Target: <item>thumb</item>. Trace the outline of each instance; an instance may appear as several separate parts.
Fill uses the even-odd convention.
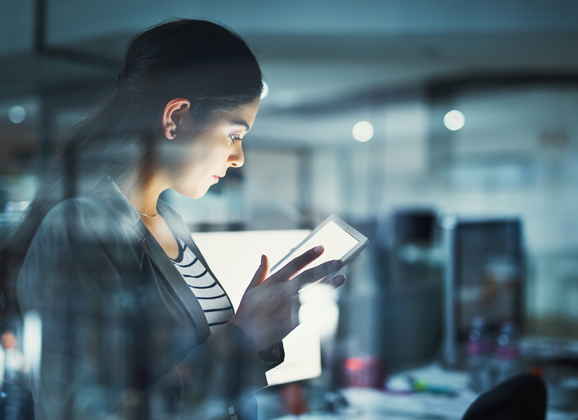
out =
[[[267,255],[262,255],[261,259],[261,263],[249,285],[246,290],[248,290],[258,285],[266,279],[268,275],[269,271],[269,261]]]

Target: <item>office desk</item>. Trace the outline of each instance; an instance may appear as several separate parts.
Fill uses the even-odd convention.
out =
[[[441,369],[437,364],[407,371],[391,376],[388,383],[394,386],[406,382],[408,376],[428,382],[435,385],[453,388],[456,392],[456,396],[437,395],[425,393],[397,394],[373,389],[355,388],[347,388],[340,391],[350,405],[336,413],[313,412],[299,416],[299,420],[330,420],[334,419],[353,420],[371,420],[384,419],[391,420],[424,419],[452,420],[460,419],[471,403],[477,398],[477,394],[467,389],[468,378],[466,373],[457,371],[448,371]],[[578,412],[565,412],[557,410],[549,409],[547,416],[547,420],[578,420]],[[272,417],[281,420],[295,420],[297,416],[287,415]],[[271,400],[260,397],[260,404],[271,404]]]

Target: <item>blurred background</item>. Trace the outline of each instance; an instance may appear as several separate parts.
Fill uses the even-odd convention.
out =
[[[578,339],[578,2],[554,0],[500,1],[421,0],[351,1],[340,0],[248,1],[174,0],[170,2],[123,0],[76,1],[66,0],[0,0],[0,235],[23,214],[48,161],[74,127],[114,86],[126,45],[139,30],[173,17],[205,18],[228,25],[244,37],[259,58],[267,87],[254,127],[244,141],[245,166],[230,173],[201,200],[192,201],[167,192],[166,197],[195,232],[310,229],[334,212],[371,238],[371,246],[350,268],[350,280],[340,297],[339,352],[350,355],[376,355],[391,372],[439,358],[453,365],[451,347],[466,338],[475,316],[484,316],[487,327],[496,333],[509,320],[526,336]],[[493,294],[505,298],[487,309]]]

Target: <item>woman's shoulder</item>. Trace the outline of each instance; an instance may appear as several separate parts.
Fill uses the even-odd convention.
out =
[[[60,218],[70,216],[73,214],[79,216],[83,215],[97,217],[103,217],[106,212],[102,205],[92,198],[84,197],[74,197],[76,198],[67,199],[60,202],[53,206],[48,212],[45,217],[45,221],[49,221]]]
[[[52,234],[58,232],[69,237],[77,238],[106,239],[118,238],[120,236],[131,236],[136,235],[134,227],[130,222],[130,218],[124,217],[112,204],[90,197],[77,197],[62,201],[54,206],[46,215],[39,228],[38,233],[48,232]]]

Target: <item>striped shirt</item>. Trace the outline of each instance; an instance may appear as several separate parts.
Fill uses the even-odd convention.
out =
[[[200,305],[203,310],[212,334],[230,321],[234,314],[232,305],[225,291],[199,259],[187,245],[182,240],[177,238],[179,246],[179,256],[175,259],[171,259],[174,265],[180,273],[197,299]]]

